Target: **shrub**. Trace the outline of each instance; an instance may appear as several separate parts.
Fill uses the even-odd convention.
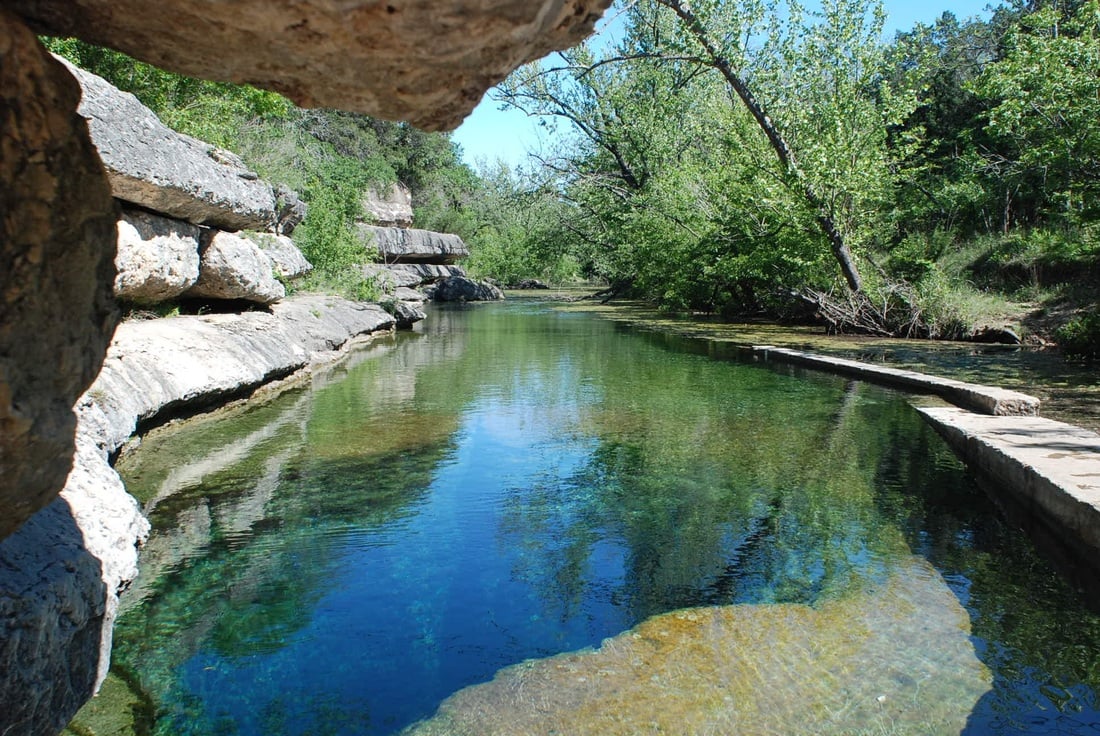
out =
[[[1092,362],[1100,358],[1100,309],[1094,309],[1073,319],[1058,329],[1055,334],[1056,339],[1061,346],[1065,357]]]

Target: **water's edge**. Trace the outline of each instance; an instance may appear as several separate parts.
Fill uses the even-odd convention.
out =
[[[326,364],[337,362],[346,357],[355,344],[361,344],[347,338],[332,350],[332,340],[314,343],[321,350],[314,350],[306,362],[294,370],[284,373],[277,370],[265,373],[271,380],[260,379],[248,389],[250,395],[242,400],[248,403],[262,402],[272,397],[271,387],[291,387],[308,376],[322,361]],[[217,410],[224,404],[217,400],[219,395],[228,400],[242,401],[241,394],[219,388],[199,394],[199,399],[178,399],[162,402],[154,414],[161,412],[167,405],[173,411],[181,407],[201,407],[204,411]],[[107,450],[109,454],[133,437],[140,424],[140,413],[135,419],[126,437],[117,429],[111,434],[112,442],[117,442],[113,449]],[[888,381],[877,380],[873,372],[859,377],[867,382],[892,384]],[[92,403],[99,405],[108,404],[106,395],[92,397]],[[957,446],[955,451],[970,464],[974,460],[964,455]],[[389,326],[368,330],[365,334],[372,334]],[[164,363],[163,355],[156,354],[155,362]],[[106,661],[105,655],[100,662],[100,667],[105,671]],[[104,635],[109,646],[109,629]],[[118,587],[125,587],[129,581],[123,581]],[[1096,438],[1100,445],[1100,437]]]
[[[331,297],[304,296],[275,305],[272,311],[171,318],[125,323],[118,328],[99,376],[74,408],[77,415],[76,457],[66,485],[57,499],[0,543],[0,658],[0,670],[0,733],[57,734],[98,690],[107,673],[120,594],[137,575],[138,549],[148,535],[149,523],[109,462],[119,449],[144,427],[254,396],[272,384],[299,381],[320,365],[341,360],[361,337],[391,331],[395,320],[380,307]]]

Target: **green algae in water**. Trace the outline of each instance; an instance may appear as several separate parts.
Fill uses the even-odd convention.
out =
[[[887,701],[908,697],[903,724],[954,724],[963,717],[966,733],[1086,731],[1096,720],[1100,626],[1017,533],[1005,526],[947,448],[897,393],[793,368],[772,369],[720,360],[596,319],[522,302],[432,312],[427,335],[411,334],[375,346],[304,387],[268,403],[152,439],[127,460],[127,479],[150,511],[156,525],[116,634],[115,660],[157,712],[138,727],[157,734],[390,734],[433,715],[443,700],[521,663],[593,648],[685,614],[712,622],[711,634],[727,620],[818,652],[839,651],[852,621],[866,620],[874,642],[899,642]],[[739,685],[737,707],[709,700],[698,733],[749,717],[758,732],[783,732],[796,708],[771,712],[768,698],[793,698],[804,679],[821,673],[814,656],[782,658],[787,678]],[[927,651],[946,651],[940,689],[910,685],[937,679],[912,665],[923,621],[946,621],[952,636],[938,635]],[[885,712],[878,700],[851,718],[821,721],[822,732],[855,732],[887,726],[867,715]],[[658,703],[676,693],[662,688],[655,665],[630,674]],[[878,685],[858,678],[858,649],[844,671],[855,702]],[[678,626],[676,651],[705,645],[696,626]],[[836,710],[841,702],[818,698],[819,707]],[[905,591],[928,593],[906,603]]]

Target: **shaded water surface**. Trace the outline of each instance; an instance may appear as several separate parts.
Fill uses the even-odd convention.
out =
[[[379,342],[308,386],[267,403],[151,439],[124,462],[123,474],[155,526],[115,635],[115,679],[139,706],[124,705],[140,734],[207,734],[576,733],[1100,733],[1100,623],[998,513],[902,394],[830,376],[719,360],[585,314],[561,313],[531,302],[433,311],[423,331]]]

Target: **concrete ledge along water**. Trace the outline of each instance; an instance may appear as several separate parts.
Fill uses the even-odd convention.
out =
[[[854,361],[771,346],[753,346],[752,352],[764,360],[792,363],[939,396],[957,405],[953,407],[926,407],[917,409],[991,490],[1008,490],[1018,511],[1028,517],[1024,525],[1043,527],[1052,539],[1067,548],[1076,559],[1062,562],[1084,562],[1096,572],[1100,571],[1100,434],[1066,423],[1039,417],[1039,399],[1019,392]]]

